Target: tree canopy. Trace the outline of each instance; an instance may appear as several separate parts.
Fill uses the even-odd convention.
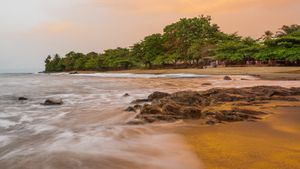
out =
[[[278,32],[274,33],[270,31],[265,31],[264,35],[259,39],[254,39],[250,37],[240,37],[237,33],[231,34],[227,34],[221,31],[218,25],[214,24],[210,16],[202,16],[191,18],[184,18],[175,23],[166,26],[163,30],[162,34],[157,33],[147,36],[141,41],[128,48],[119,48],[105,50],[101,53],[92,52],[85,54],[78,52],[71,51],[62,57],[57,54],[53,56],[48,55],[45,60],[45,72],[52,72],[81,70],[93,70],[97,71],[114,70],[137,68],[152,68],[156,66],[164,67],[166,65],[184,65],[188,67],[194,66],[201,67],[212,61],[218,60],[230,64],[244,64],[250,61],[255,61],[266,62],[271,61],[289,64],[300,64],[300,25],[285,25],[280,28]]]

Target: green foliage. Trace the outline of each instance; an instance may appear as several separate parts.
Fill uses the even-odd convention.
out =
[[[45,60],[45,72],[54,72],[78,70],[94,70],[98,71],[126,69],[146,67],[151,69],[153,65],[171,65],[184,64],[188,66],[194,65],[203,66],[211,61],[218,60],[231,64],[244,64],[248,61],[252,61],[256,60],[266,62],[271,60],[287,63],[300,63],[300,25],[292,25],[288,26],[284,25],[276,35],[270,31],[266,31],[260,40],[255,40],[249,37],[244,38],[235,33],[231,34],[227,34],[220,31],[218,25],[212,23],[210,16],[202,16],[191,18],[184,18],[177,22],[169,25],[164,28],[163,34],[153,34],[146,37],[141,41],[128,48],[119,48],[106,50],[102,53],[91,52],[87,54],[79,53],[72,51],[66,54],[65,57],[61,57],[57,54],[52,57],[49,55]]]
[[[189,60],[188,51],[191,46],[195,43],[199,42],[200,40],[202,41],[206,41],[214,39],[220,35],[219,27],[215,24],[211,24],[211,17],[209,16],[205,16],[201,15],[201,16],[188,19],[185,18],[180,20],[180,21],[172,24],[165,27],[163,36],[164,38],[164,46],[169,54],[175,54],[180,56],[180,60],[185,62]]]
[[[290,62],[296,62],[300,60],[300,36],[299,31],[297,31],[285,36],[283,36],[273,39],[264,41],[264,47],[256,55],[256,59],[264,61],[270,60],[274,60]]]

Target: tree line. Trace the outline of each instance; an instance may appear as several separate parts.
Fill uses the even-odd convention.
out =
[[[250,37],[241,37],[237,33],[229,34],[222,32],[217,24],[213,24],[210,16],[202,16],[191,18],[184,18],[177,22],[169,25],[165,27],[162,34],[153,34],[146,37],[141,41],[127,48],[119,48],[106,50],[102,53],[91,52],[87,54],[79,53],[72,51],[62,57],[57,54],[53,56],[48,56],[45,61],[45,72],[52,72],[81,70],[93,70],[98,71],[130,69],[135,68],[180,67],[202,67],[211,63],[220,63],[228,65],[253,64],[273,64],[296,65],[300,65],[300,25],[292,25],[288,26],[284,25],[278,32],[274,33],[270,31],[266,31],[262,37],[258,39],[254,39]]]

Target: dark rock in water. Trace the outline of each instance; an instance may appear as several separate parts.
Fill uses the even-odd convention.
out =
[[[124,111],[131,112],[135,112],[136,111],[134,107],[129,106],[129,107],[124,110]]]
[[[224,80],[232,80],[232,78],[228,76],[226,76],[225,75]]]
[[[205,91],[197,92],[199,91],[183,91],[170,94],[156,92],[149,96],[148,99],[142,99],[134,101],[133,103],[140,102],[151,102],[151,104],[145,104],[144,106],[136,105],[132,109],[140,109],[140,113],[136,118],[147,123],[152,123],[158,121],[164,121],[169,122],[181,119],[198,119],[202,118],[208,120],[208,124],[210,119],[218,123],[223,122],[252,121],[261,119],[261,116],[267,114],[258,110],[256,107],[267,103],[273,100],[286,101],[298,101],[298,99],[292,96],[300,95],[300,88],[293,88],[289,89],[278,86],[255,86],[257,87],[235,88],[216,88]],[[223,103],[228,106],[222,107]]]
[[[148,100],[151,101],[157,99],[161,99],[165,97],[170,96],[170,94],[162,92],[156,92],[152,93],[152,94],[148,96]]]
[[[63,103],[62,99],[46,99],[44,103],[41,104],[47,106],[56,105],[62,105]]]
[[[25,101],[29,99],[25,97],[24,97],[18,97],[19,102],[20,101]]]
[[[78,72],[76,71],[71,71],[73,72],[69,72],[69,74],[78,74]]]
[[[149,100],[147,99],[137,99],[133,101],[132,100],[131,104],[135,104],[149,102]]]
[[[248,80],[250,79],[242,78],[240,79],[244,81]]]
[[[211,83],[202,83],[202,86],[211,86],[213,84]]]
[[[131,96],[127,93],[126,93],[122,96],[124,97],[128,97]]]
[[[137,110],[142,108],[142,106],[138,104],[136,104],[135,106],[134,104],[134,109],[136,109]]]

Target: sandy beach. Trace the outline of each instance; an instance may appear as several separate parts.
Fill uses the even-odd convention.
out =
[[[128,70],[116,71],[109,71],[112,73],[126,73],[147,74],[158,74],[179,73],[190,73],[194,74],[211,75],[250,75],[258,77],[262,79],[269,80],[300,80],[300,67],[222,67],[218,68],[196,69],[159,69],[155,70],[141,69]],[[89,73],[95,73],[93,72],[86,72]]]

